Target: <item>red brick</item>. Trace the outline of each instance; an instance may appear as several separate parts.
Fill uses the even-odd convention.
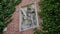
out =
[[[21,32],[19,30],[19,8],[28,4],[32,4],[33,2],[30,0],[22,0],[22,2],[18,5],[16,6],[16,10],[13,15],[13,17],[12,15],[13,21],[12,22],[8,24],[7,31],[2,34],[33,34],[33,29],[26,30]],[[39,0],[36,0],[37,3]],[[37,7],[37,9],[38,9],[38,8]]]

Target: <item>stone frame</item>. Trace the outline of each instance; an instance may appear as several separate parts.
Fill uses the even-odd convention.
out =
[[[37,9],[36,9],[36,6],[34,6],[34,4],[23,7],[20,8],[19,14],[20,14],[20,24],[19,24],[20,26],[19,26],[20,31],[28,30],[29,29],[38,27],[39,24],[38,24],[38,16],[36,11]],[[32,21],[30,21],[30,24],[32,22],[33,24],[30,27],[28,27],[29,25],[25,25],[26,24],[29,22],[26,18],[26,16],[28,19],[29,17],[27,17],[28,14],[26,15],[26,12],[29,12],[29,10],[26,9],[29,7],[32,9],[30,12],[34,10],[35,14],[33,14],[31,13],[32,16],[35,15],[35,18],[34,18],[36,21],[34,22],[33,18],[31,18]],[[24,16],[24,18],[25,20],[23,21],[23,22],[25,23],[24,25],[22,24],[22,16]],[[23,15],[21,14],[23,12]],[[24,22],[24,21],[26,21]],[[36,23],[34,24],[34,23]],[[26,22],[26,23],[25,22]],[[25,29],[24,29],[25,28]]]

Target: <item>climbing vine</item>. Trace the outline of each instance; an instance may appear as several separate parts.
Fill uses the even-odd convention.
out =
[[[34,34],[60,34],[60,0],[56,1],[58,0],[41,0],[39,3],[40,8],[41,6],[41,11],[39,11],[39,16],[42,18],[43,22],[42,24],[41,24],[43,28],[42,29],[43,31],[38,30],[34,32],[36,33]]]
[[[20,2],[21,4],[21,0],[0,0],[0,34],[3,34],[4,27],[5,28],[8,24],[9,23],[12,21],[12,17],[11,19],[13,13],[14,13],[15,10],[15,6],[19,4]]]

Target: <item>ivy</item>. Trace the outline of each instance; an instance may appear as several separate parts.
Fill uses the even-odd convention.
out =
[[[13,13],[14,13],[15,10],[15,6],[19,4],[20,2],[21,4],[21,0],[0,0],[0,34],[3,34],[3,31],[6,26],[7,28],[7,25],[12,21],[12,17],[11,19]]]
[[[44,0],[39,2],[39,5],[41,7],[41,11],[39,12],[39,16],[42,18],[43,21],[43,23],[41,24],[43,28],[42,29],[44,32],[42,32],[43,34],[60,34],[60,0]],[[37,32],[39,32],[37,31]],[[38,34],[38,33],[37,34]]]

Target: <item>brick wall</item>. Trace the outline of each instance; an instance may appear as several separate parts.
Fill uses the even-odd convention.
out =
[[[17,4],[16,9],[12,17],[13,19],[13,21],[12,22],[8,24],[7,29],[7,31],[2,34],[33,34],[33,29],[31,29],[24,31],[20,32],[19,29],[19,11],[18,11],[20,7],[24,6],[28,4],[32,4],[33,2],[30,0],[22,0],[22,1],[18,6]],[[36,0],[37,3],[39,0]],[[37,7],[37,9],[38,9],[38,8]]]

